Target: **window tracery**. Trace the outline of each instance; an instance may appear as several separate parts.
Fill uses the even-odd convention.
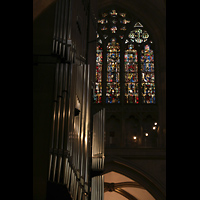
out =
[[[156,103],[154,59],[154,52],[152,46],[153,43],[149,34],[140,21],[136,21],[124,12],[118,12],[116,8],[112,10],[102,13],[98,21],[98,31],[101,32],[101,37],[98,37],[98,41],[97,46],[104,44],[104,49],[101,49],[101,55],[99,49],[97,49],[96,70],[96,78],[94,100],[95,103],[102,103],[102,76],[105,76],[106,83],[105,94],[105,99],[106,103],[120,103],[123,98],[123,103],[140,104],[154,104]],[[102,68],[106,68],[106,75],[102,73]],[[121,89],[124,89],[123,97],[120,95]],[[123,77],[120,77],[120,71],[123,71]],[[103,54],[105,60],[103,65]],[[119,60],[123,58],[123,61]]]

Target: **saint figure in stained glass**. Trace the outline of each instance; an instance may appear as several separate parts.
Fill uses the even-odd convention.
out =
[[[120,103],[120,48],[119,43],[117,43],[115,38],[112,38],[110,42],[108,43],[107,48],[107,75],[106,94],[106,103]]]
[[[148,103],[146,104],[155,103],[155,82],[154,65],[154,58],[153,49],[152,51],[149,44],[145,45],[143,50],[141,52],[141,62],[142,80],[141,84],[142,92],[142,103]]]
[[[96,65],[95,76],[96,78],[95,82],[95,86],[94,91],[95,89],[94,96],[94,103],[101,103],[102,101],[102,73],[103,57],[103,53],[102,46],[101,44],[103,43],[98,42],[96,46]]]
[[[139,99],[138,82],[138,59],[137,50],[135,49],[133,44],[128,44],[126,49],[125,52],[124,56],[125,74],[125,103],[139,103]]]
[[[98,28],[96,54],[96,67],[95,76],[94,101],[96,103],[102,103],[102,90],[105,91],[105,97],[106,103],[120,103],[121,97],[124,103],[139,104],[156,104],[155,85],[154,53],[152,47],[153,43],[148,32],[144,28],[142,23],[133,19],[125,12],[120,12],[113,8],[114,9],[101,14],[99,20],[97,20],[98,24]],[[120,96],[121,84],[122,84],[124,91],[122,96]],[[105,56],[104,65],[104,75],[103,72],[103,55]],[[102,84],[103,76],[107,84]],[[121,55],[120,47],[122,48],[123,55]],[[122,69],[123,73],[123,78],[120,73]],[[119,61],[122,56],[123,61]],[[123,62],[123,67],[119,64]],[[126,32],[130,29],[129,33]],[[104,45],[104,49],[102,49]]]

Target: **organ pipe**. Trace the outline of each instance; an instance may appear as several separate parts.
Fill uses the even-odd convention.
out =
[[[92,178],[91,196],[91,200],[104,200],[104,176],[102,175],[98,176],[96,176]]]
[[[90,157],[92,157],[92,170],[103,171],[104,167],[104,145],[105,123],[105,108],[101,110],[93,116],[93,126],[92,149],[91,156],[90,151],[91,146],[89,139],[91,134],[90,127],[91,81],[90,66],[85,64],[80,65],[63,63],[59,63],[56,65],[55,76],[55,96],[54,94],[55,101],[53,121],[53,125],[52,138],[50,146],[50,159],[48,180],[55,182],[62,183],[68,188],[73,199],[88,199],[88,194],[90,193],[89,186],[90,170],[89,172]],[[92,177],[92,198],[103,199],[103,195],[102,191],[104,191],[103,176]],[[75,114],[75,109],[79,111]],[[61,177],[63,177],[62,182]]]
[[[55,15],[54,22],[53,38],[53,42],[52,53],[55,55],[59,55],[60,57],[69,59],[69,56],[66,55],[67,51],[67,44],[71,46],[71,8],[71,0],[58,0],[56,3]]]
[[[103,200],[104,182],[104,178],[102,175],[91,178],[91,169],[94,171],[102,171],[104,168],[104,143],[105,121],[105,109],[101,110],[93,116],[93,130],[92,132],[90,123],[91,115],[91,72],[90,65],[86,64],[82,61],[78,64],[75,59],[76,49],[72,47],[72,39],[71,35],[72,27],[72,0],[57,0],[56,4],[53,37],[53,42],[52,53],[57,56],[58,60],[55,69],[55,83],[53,109],[53,123],[50,143],[49,160],[49,167],[48,180],[65,185],[70,193],[73,200],[88,200],[89,194],[91,191],[92,200]],[[90,141],[91,135],[93,132],[92,141]],[[74,47],[76,46],[73,40]],[[92,144],[92,151],[90,150]]]
[[[92,169],[95,170],[103,170],[104,168],[104,158],[105,160],[104,151],[104,143],[105,125],[105,108],[103,108],[93,116],[93,130],[92,151]]]

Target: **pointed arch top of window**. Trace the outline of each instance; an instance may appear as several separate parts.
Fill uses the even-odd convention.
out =
[[[138,23],[135,23],[134,27],[143,27],[143,26],[140,22],[136,22]]]
[[[120,52],[120,47],[119,43],[116,42],[116,38],[111,38],[111,39],[107,46],[107,51],[112,52]]]
[[[107,103],[142,104],[156,104],[156,92],[154,64],[154,46],[149,33],[140,21],[134,19],[132,15],[113,8],[99,15],[97,32],[96,67],[96,78],[94,94],[94,103]]]

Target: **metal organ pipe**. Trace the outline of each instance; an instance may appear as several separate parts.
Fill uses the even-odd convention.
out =
[[[105,108],[103,108],[93,116],[93,130],[92,149],[92,170],[95,171],[103,171],[104,169],[104,158],[105,160],[104,151],[104,147],[105,127]],[[104,198],[104,177],[103,175],[99,175],[99,176],[92,177],[92,181],[91,200],[103,200]]]
[[[58,152],[59,156],[58,169],[58,183],[60,183],[60,176],[62,172],[62,174],[65,172],[63,172],[65,164],[65,157],[63,160],[63,155],[64,132],[66,128],[65,129],[66,123],[66,113],[67,95],[67,91],[68,69],[68,65],[67,63],[61,64],[62,70],[60,76],[61,82],[60,82],[62,87],[60,88],[61,92],[61,103],[60,124],[59,137],[59,141],[58,148],[59,148]],[[64,159],[64,164],[63,162]],[[62,177],[63,178],[63,174]],[[63,179],[62,180],[63,183]]]
[[[68,20],[69,14],[69,9],[68,11],[69,7],[69,0],[63,0],[65,1],[64,8],[64,16],[63,29],[63,33],[62,48],[62,57],[65,57],[66,49],[66,43],[67,37],[66,39],[67,33]]]
[[[51,138],[50,149],[49,167],[48,179],[49,181],[52,173],[50,172],[53,171],[54,167],[55,159],[55,157],[53,153],[54,143],[55,131],[56,127],[55,129],[57,117],[57,102],[58,80],[59,67],[59,63],[57,63],[55,71],[55,79],[54,96],[54,103],[53,118],[53,122]]]
[[[49,166],[48,180],[65,185],[70,193],[73,200],[87,200],[90,192],[89,181],[91,177],[90,170],[97,171],[103,171],[104,167],[104,143],[105,121],[105,109],[101,110],[93,116],[93,138],[90,142],[91,130],[90,126],[91,112],[91,81],[90,66],[81,61],[78,65],[72,55],[76,55],[76,50],[72,48],[72,40],[71,36],[72,24],[72,0],[58,0],[56,3],[54,27],[53,36],[53,44],[52,53],[57,56],[58,62],[56,65],[55,74],[55,84],[52,136],[50,141]],[[102,175],[91,178],[91,194],[92,200],[103,200],[104,188],[104,177]],[[92,156],[92,164],[90,159]]]
[[[56,28],[55,43],[55,49],[54,53],[57,54],[58,53],[58,49],[59,35],[61,20],[60,21],[61,15],[61,6],[62,0],[58,0],[57,2],[58,6],[57,4],[57,11],[58,9],[57,14],[57,19]]]
[[[92,149],[92,169],[95,170],[103,170],[104,168],[104,158],[105,160],[104,151],[104,144],[105,126],[105,108],[104,108],[101,110],[93,116],[93,132]]]
[[[56,51],[56,40],[57,30],[58,16],[58,2],[56,2],[56,7],[55,11],[54,24],[53,39],[53,44],[52,51],[53,55]]]
[[[90,191],[88,185],[90,176],[89,167],[89,157],[92,156],[92,170],[97,171],[102,171],[104,168],[104,143],[105,121],[105,109],[101,110],[93,116],[93,130],[92,151],[90,156],[90,144],[89,140],[90,136],[90,122],[91,84],[90,65],[81,65],[62,63],[56,65],[55,78],[55,95],[52,137],[50,148],[50,156],[48,180],[66,185],[73,199],[88,199],[88,195]],[[103,176],[101,175],[92,178],[92,200],[103,200],[103,195],[102,191],[104,191],[103,180]],[[77,114],[75,109],[80,111]]]
[[[62,121],[61,136],[60,149],[63,149],[64,147],[64,132],[66,128],[66,115],[68,98],[67,94],[68,95],[67,89],[68,83],[68,65],[66,62],[63,67],[63,87],[62,91],[63,103]]]
[[[63,58],[68,58],[69,60],[69,56],[66,55],[67,51],[66,52],[67,44],[71,47],[71,9],[70,11],[71,5],[71,0],[59,0],[56,2],[55,17],[54,22],[53,41],[53,45],[52,52],[53,54],[61,56]],[[69,36],[68,38],[66,37]]]
[[[104,200],[104,176],[102,175],[98,176],[96,176],[92,178],[91,196],[91,200]]]
[[[64,15],[65,1],[66,0],[61,0],[61,8],[60,21],[59,34],[59,38],[58,51],[58,55],[61,55],[62,51],[61,53],[62,48],[63,38],[62,40],[63,36],[63,29]]]

